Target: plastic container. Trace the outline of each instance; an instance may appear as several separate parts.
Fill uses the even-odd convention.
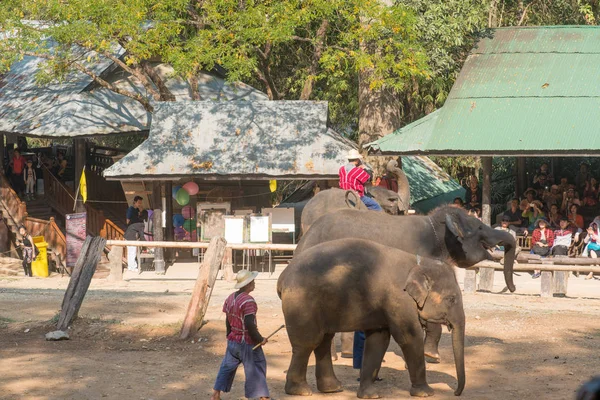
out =
[[[37,258],[32,262],[32,275],[39,277],[48,277],[49,273],[47,251],[48,243],[46,243],[43,236],[37,236],[32,238],[35,245],[39,251]]]

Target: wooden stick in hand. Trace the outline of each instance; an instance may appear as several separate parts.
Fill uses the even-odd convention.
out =
[[[268,336],[264,339],[268,339],[267,340],[277,333],[279,331],[285,327],[285,325],[281,325],[280,327],[273,332]],[[261,346],[262,346],[262,343],[260,343],[256,345],[251,349],[254,350],[255,350]]]

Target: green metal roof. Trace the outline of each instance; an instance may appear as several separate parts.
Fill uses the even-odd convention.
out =
[[[407,177],[411,191],[411,206],[423,213],[427,212],[431,209],[446,203],[450,203],[456,197],[460,197],[464,198],[465,190],[457,181],[453,179],[442,169],[427,157],[421,156],[402,157],[402,167]]]
[[[372,154],[426,154],[449,155],[468,154],[505,156],[516,155],[600,155],[600,27],[580,26],[502,28],[486,32],[469,55],[443,107],[435,112],[367,145]]]

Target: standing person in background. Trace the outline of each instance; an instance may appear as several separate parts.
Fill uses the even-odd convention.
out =
[[[576,176],[575,180],[576,190],[579,194],[579,198],[582,199],[586,184],[586,183],[591,177],[588,170],[588,166],[585,162],[580,164],[580,169]]]
[[[143,198],[140,196],[135,196],[133,200],[133,205],[128,208],[126,214],[126,221],[127,225],[134,223],[140,222],[140,214],[143,209]]]
[[[245,398],[258,398],[265,400],[270,398],[269,392],[266,380],[266,373],[267,365],[262,346],[253,351],[253,347],[258,344],[265,345],[268,339],[262,337],[258,330],[256,314],[258,309],[256,301],[250,294],[255,288],[255,279],[258,273],[245,270],[237,272],[235,289],[239,289],[227,298],[223,306],[223,311],[226,315],[227,343],[227,349],[216,379],[211,400],[220,400],[220,392],[230,392],[235,375],[240,363],[244,365],[245,379]]]
[[[472,175],[469,181],[469,185],[466,189],[465,198],[465,206],[467,210],[477,208],[481,208],[482,200],[482,190],[479,186],[477,177],[474,175]]]
[[[13,152],[13,156],[10,162],[11,171],[11,178],[13,187],[15,191],[19,196],[23,196],[24,186],[25,188],[24,182],[23,173],[26,163],[25,158],[21,155],[19,150],[15,149]]]
[[[35,197],[35,186],[37,177],[35,169],[33,168],[33,164],[32,160],[28,160],[26,166],[24,170],[23,177],[26,189],[25,190],[25,200],[33,200]]]
[[[145,241],[145,237],[144,232],[145,224],[144,222],[148,219],[148,214],[146,210],[143,210],[140,215],[137,222],[133,222],[128,225],[127,229],[124,234],[124,239],[130,241],[136,241],[138,240]],[[128,271],[138,272],[137,255],[137,246],[127,246],[128,258]]]
[[[19,235],[22,237],[16,241],[17,246],[22,247],[22,252],[23,260],[22,265],[26,276],[32,277],[32,270],[31,265],[33,261],[37,256],[31,235],[26,230],[25,226],[19,226]]]
[[[366,205],[369,210],[380,211],[382,210],[381,206],[365,192],[365,185],[372,179],[372,175],[366,170],[366,166],[362,162],[362,156],[356,149],[351,149],[347,155],[348,163],[339,169],[339,188],[346,190],[353,190],[357,192],[362,202]]]

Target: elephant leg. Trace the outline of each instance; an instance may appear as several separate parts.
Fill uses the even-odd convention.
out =
[[[331,357],[332,361],[337,361],[338,359],[335,343],[335,334],[331,341]]]
[[[316,367],[315,372],[317,380],[317,387],[320,392],[327,393],[338,392],[342,390],[342,385],[335,375],[331,357],[331,344],[334,334],[325,334],[322,342],[314,351],[316,362]]]
[[[434,363],[439,363],[441,359],[439,353],[438,346],[441,338],[442,332],[442,325],[440,324],[426,322],[425,334],[424,353],[427,362]]]
[[[292,357],[286,377],[285,392],[291,395],[299,395],[308,396],[312,395],[312,391],[306,380],[307,366],[310,355],[313,349],[306,347],[293,346],[292,353]]]
[[[341,334],[341,357],[344,358],[352,358],[353,356],[353,346],[354,336],[352,332],[344,332],[342,333]]]
[[[412,338],[402,334],[402,329],[407,330],[407,327],[392,327],[392,334],[395,340],[399,343],[404,356],[405,361],[407,365],[411,383],[411,387],[410,392],[411,396],[424,397],[432,396],[434,393],[433,389],[427,384],[426,377],[426,372],[424,352],[424,345],[422,329],[415,327],[415,334]]]
[[[360,398],[379,398],[380,396],[376,393],[376,389],[374,383],[378,375],[384,355],[388,348],[390,340],[390,332],[386,329],[371,331],[365,332],[366,337],[362,367],[360,373],[360,386],[357,395]]]

